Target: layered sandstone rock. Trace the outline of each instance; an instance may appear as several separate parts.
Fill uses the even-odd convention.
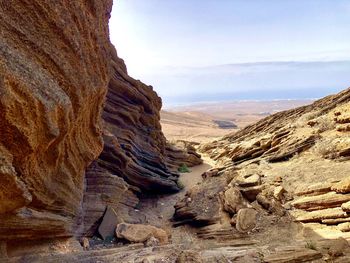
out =
[[[0,2],[0,183],[0,239],[46,238],[72,235],[75,231],[72,226],[80,210],[84,187],[84,172],[89,163],[99,155],[102,149],[102,142],[100,122],[100,115],[110,76],[110,62],[108,32],[108,20],[113,0],[67,1],[36,0],[30,1],[13,0]]]
[[[203,163],[203,161],[200,154],[198,154],[193,144],[189,142],[183,141],[177,141],[172,143],[168,142],[167,141],[166,150],[166,160],[167,166],[171,169],[176,171],[181,165],[185,165],[189,167],[199,165]]]
[[[106,103],[103,113],[104,125],[105,130],[103,135],[105,145],[102,153],[96,163],[101,168],[116,176],[122,177],[126,182],[143,190],[158,192],[170,192],[179,190],[177,183],[177,174],[170,171],[166,164],[166,140],[161,130],[159,112],[162,104],[161,100],[153,90],[151,86],[148,86],[139,81],[128,76],[125,64],[118,56],[114,48],[111,49],[113,72],[109,85]]]
[[[336,124],[348,124],[348,120],[350,100],[350,88],[335,95],[329,96],[317,101],[313,104],[286,111],[280,112],[272,115],[233,134],[228,135],[222,139],[212,143],[205,144],[200,147],[202,151],[210,155],[210,157],[221,162],[231,161],[236,165],[250,161],[255,161],[263,159],[269,162],[279,162],[286,161],[298,154],[305,152],[323,140],[330,149],[324,149],[323,144],[319,150],[324,157],[331,158],[345,158],[350,156],[349,143],[346,139],[341,142],[337,147],[332,147],[336,142],[326,142],[322,135],[326,132],[333,131],[338,133],[336,135],[343,138],[348,138],[348,131],[336,129]]]

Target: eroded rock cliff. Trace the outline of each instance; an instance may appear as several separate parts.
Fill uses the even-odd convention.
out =
[[[178,191],[177,180],[177,174],[171,172],[167,167],[165,161],[165,154],[166,140],[161,130],[159,112],[162,104],[161,100],[152,89],[152,87],[146,85],[141,82],[130,77],[127,73],[125,64],[117,55],[112,47],[112,60],[113,74],[109,84],[105,108],[103,112],[104,126],[104,140],[105,144],[104,149],[97,162],[100,166],[113,174],[124,178],[128,183],[148,191],[162,192]]]
[[[74,220],[80,212],[81,203],[84,187],[84,170],[100,154],[103,145],[100,117],[110,75],[108,24],[112,0],[56,1],[47,0],[41,1],[5,0],[0,2],[0,182],[0,239],[37,238],[44,234],[46,238],[72,235],[74,231],[72,227]]]

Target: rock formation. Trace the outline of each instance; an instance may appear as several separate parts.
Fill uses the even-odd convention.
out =
[[[101,152],[103,143],[101,133],[100,117],[110,75],[108,23],[112,0],[66,1],[32,1],[12,0],[0,2],[0,183],[0,239],[45,238],[74,235],[73,222],[80,212],[84,186],[84,170]]]
[[[125,64],[117,55],[114,49],[112,49],[112,58],[113,74],[109,86],[106,103],[103,114],[104,124],[105,128],[104,135],[104,140],[105,144],[104,149],[97,162],[98,166],[117,176],[121,177],[130,184],[146,191],[159,192],[171,192],[178,191],[177,179],[178,175],[170,170],[168,166],[170,163],[172,168],[178,164],[174,159],[178,157],[183,157],[183,162],[191,166],[201,163],[200,155],[196,154],[194,149],[179,149],[168,144],[161,130],[159,113],[162,105],[161,100],[153,90],[151,86],[147,86],[140,81],[134,79],[128,76]]]

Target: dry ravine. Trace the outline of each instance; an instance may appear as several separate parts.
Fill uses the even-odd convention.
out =
[[[161,100],[151,87],[129,76],[123,60],[119,58],[109,39],[108,24],[113,0],[39,1],[0,1],[0,164],[0,262],[167,262],[171,263],[202,262],[350,262],[350,93],[350,89],[320,100],[310,105],[272,115],[235,133],[206,144],[183,141],[170,142],[166,140],[160,125]]]

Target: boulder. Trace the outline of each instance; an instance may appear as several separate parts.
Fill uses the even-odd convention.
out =
[[[258,212],[254,209],[250,208],[244,208],[239,210],[237,215],[236,222],[236,229],[240,232],[244,232],[242,233],[248,232],[252,230],[256,227],[257,219]]]
[[[249,203],[242,195],[238,188],[234,187],[230,187],[229,189],[225,191],[223,196],[224,208],[226,211],[232,214],[233,214],[237,213],[240,209],[249,207]]]
[[[152,226],[150,225],[121,223],[117,225],[115,232],[115,233],[118,238],[121,238],[129,241],[135,243],[140,243],[145,242],[151,238],[152,237],[158,239],[160,245],[163,245],[168,243],[168,234],[163,229]]]
[[[332,241],[329,248],[328,253],[330,256],[334,257],[338,257],[344,255],[344,252],[348,252],[350,249],[350,248],[349,244],[347,240],[343,238],[339,238],[337,239]]]

